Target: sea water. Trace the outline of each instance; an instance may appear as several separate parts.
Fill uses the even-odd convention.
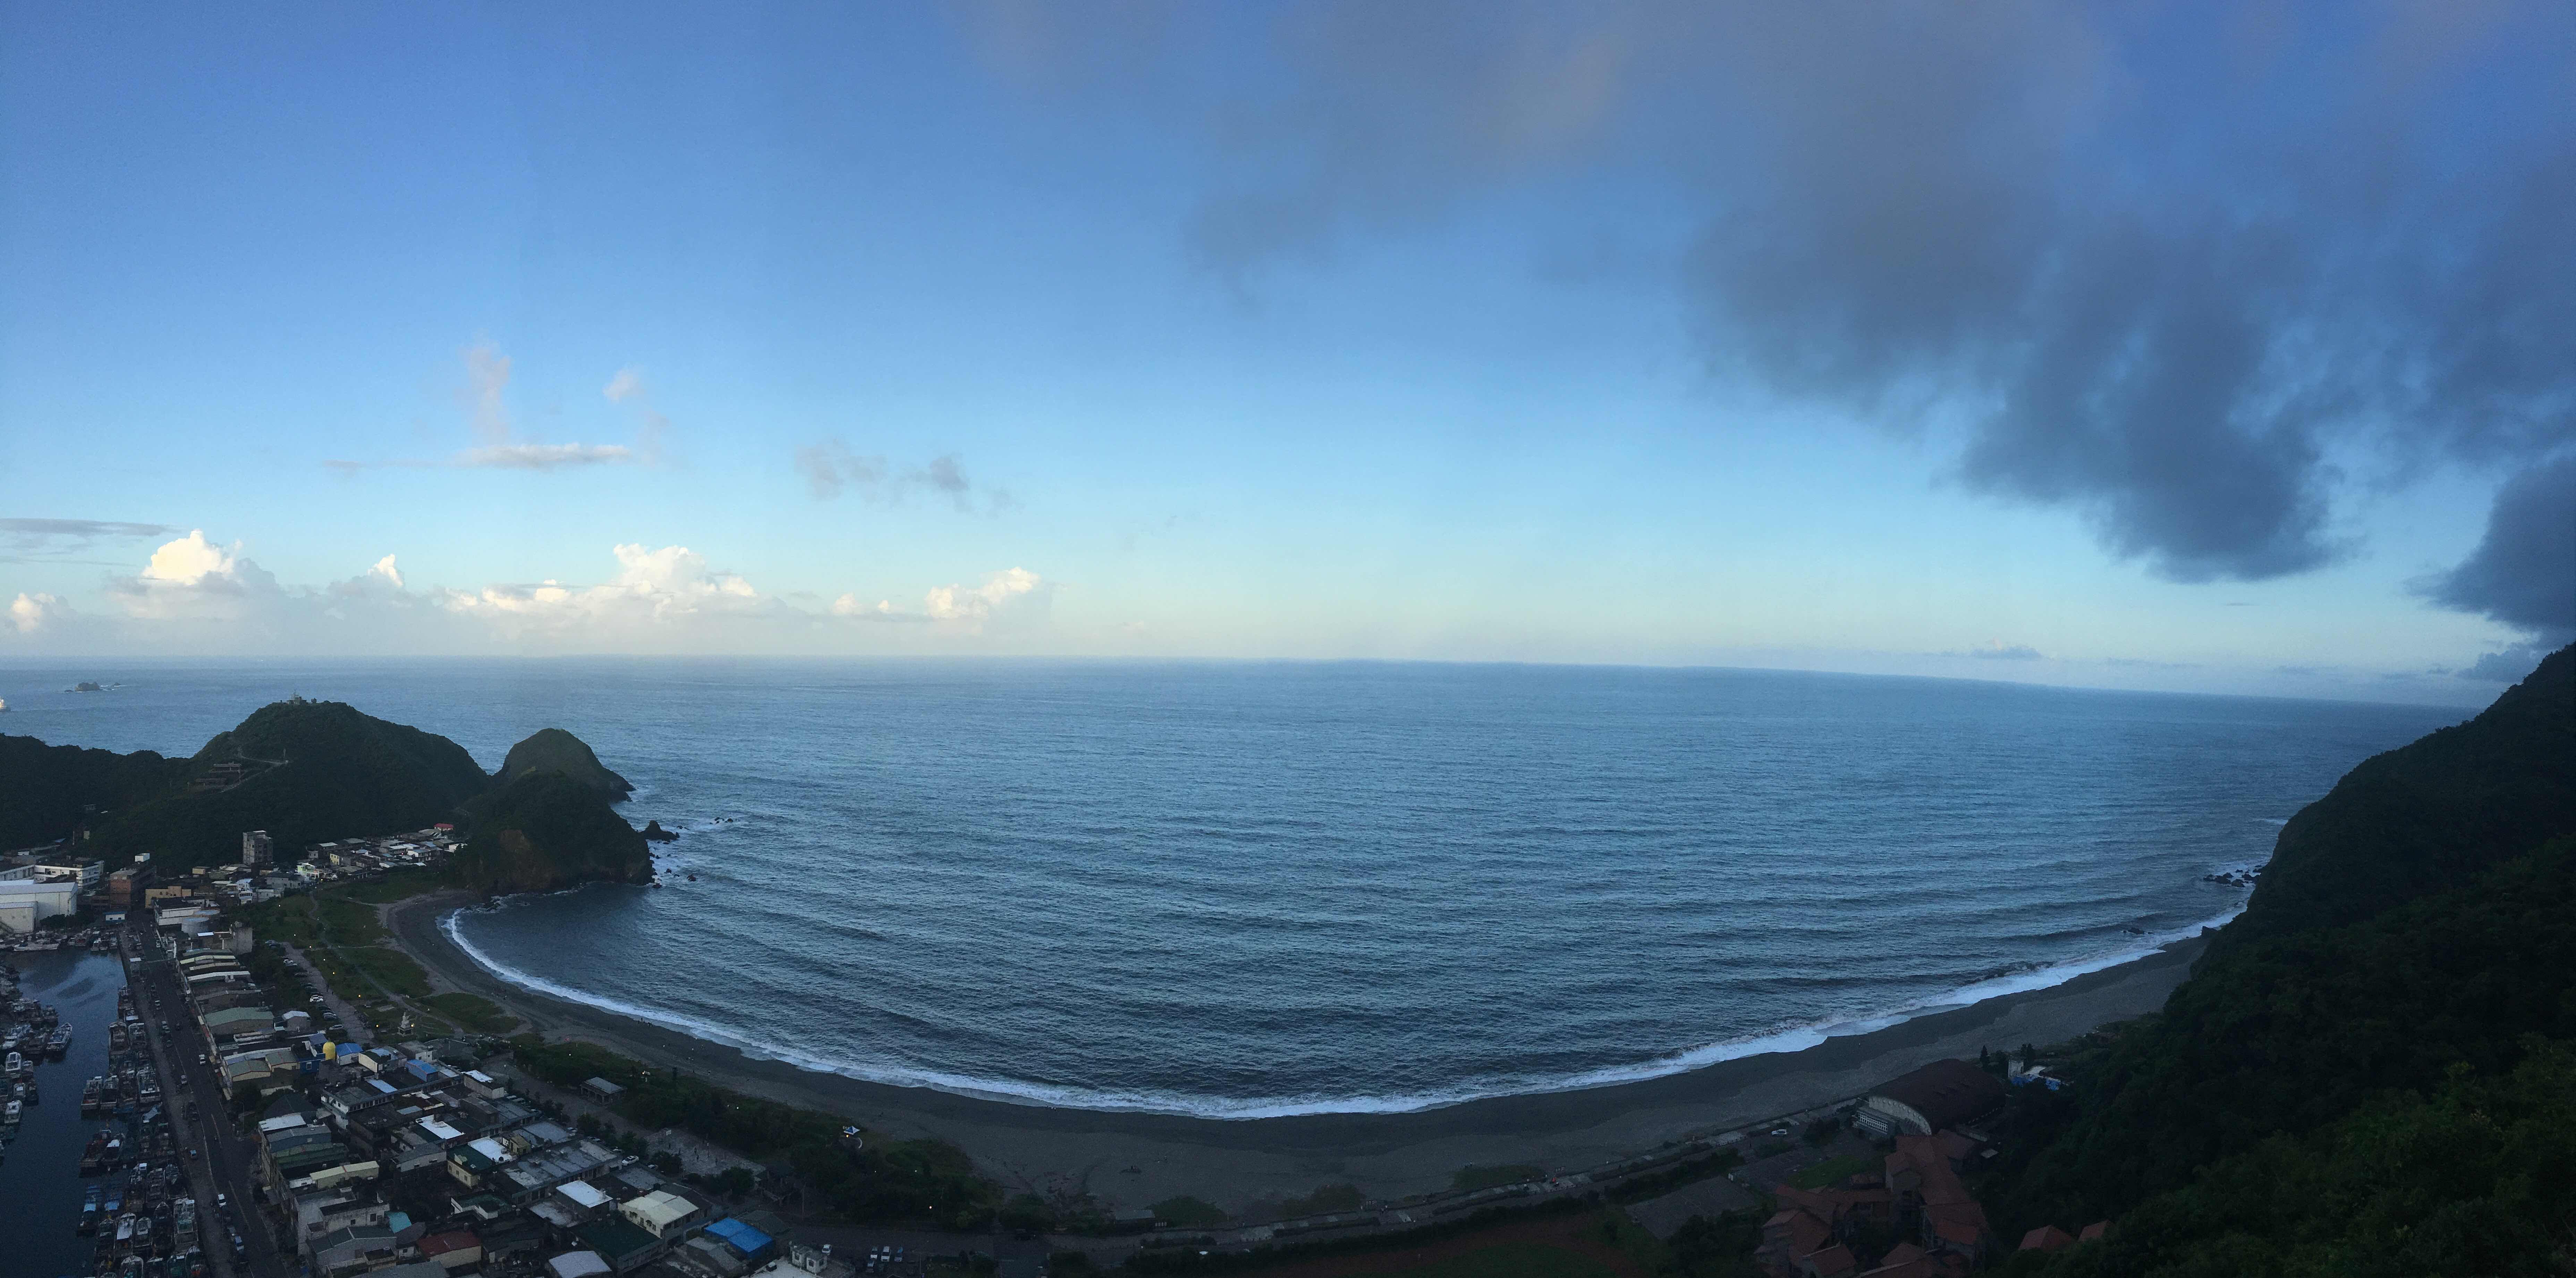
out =
[[[2234,914],[2246,893],[2203,876],[2264,861],[2283,821],[2362,759],[2466,716],[2422,707],[2056,690],[2008,684],[1723,670],[1413,664],[668,660],[180,664],[0,669],[9,732],[86,745],[186,754],[266,701],[298,692],[450,736],[492,768],[512,742],[544,726],[569,728],[638,787],[626,814],[682,833],[663,853],[662,887],[598,886],[452,915],[451,936],[506,979],[822,1071],[1049,1104],[1229,1116],[1401,1109],[1652,1076],[2059,980],[2121,961]],[[62,693],[76,677],[118,681],[107,693]]]

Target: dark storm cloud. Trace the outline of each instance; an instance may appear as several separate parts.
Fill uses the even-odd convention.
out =
[[[2504,486],[2496,498],[2482,542],[2465,561],[2430,584],[2426,595],[2445,607],[2482,614],[2506,625],[2535,634],[2542,648],[2553,648],[2576,639],[2576,455],[2568,455],[2529,469]]]
[[[1580,6],[1353,2],[1285,9],[1264,70],[1208,110],[1221,174],[1186,231],[1203,262],[1238,287],[1359,233],[1411,230],[1494,191],[1648,173],[1698,212],[1697,230],[1667,258],[1721,385],[1958,441],[1955,475],[1976,492],[2082,512],[2108,550],[2176,580],[2264,579],[2316,568],[2353,549],[2333,521],[2339,488],[2455,463],[2505,475],[2576,436],[2576,116],[2566,106],[2576,11],[2562,4],[2092,8],[2049,3],[1721,4],[1659,0]]]

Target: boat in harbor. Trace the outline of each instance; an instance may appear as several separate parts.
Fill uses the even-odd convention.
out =
[[[49,1057],[60,1060],[66,1053],[72,1037],[72,1029],[67,1026],[58,1026],[49,1037],[46,1050]]]
[[[97,1227],[101,1198],[100,1186],[90,1185],[87,1190],[76,1230],[79,1235],[89,1235],[94,1233]]]
[[[114,1238],[115,1243],[122,1248],[131,1246],[135,1234],[136,1218],[131,1212],[120,1216]]]
[[[15,1079],[27,1072],[25,1058],[20,1052],[12,1051],[5,1056],[5,1073],[7,1077]]]

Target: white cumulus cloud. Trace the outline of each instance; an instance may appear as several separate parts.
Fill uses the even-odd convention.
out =
[[[197,586],[210,577],[229,577],[237,572],[240,562],[236,555],[238,543],[231,549],[209,544],[202,530],[192,530],[186,537],[171,541],[157,548],[140,574],[141,579],[184,586]]]
[[[22,592],[17,594],[10,608],[10,621],[13,628],[21,634],[30,634],[69,615],[71,610],[61,597],[48,593],[32,593]]]

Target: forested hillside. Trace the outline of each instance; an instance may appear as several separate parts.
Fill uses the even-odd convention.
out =
[[[112,855],[152,854],[165,864],[200,865],[236,859],[243,830],[267,829],[281,848],[296,848],[327,839],[392,833],[460,819],[460,807],[490,783],[466,750],[443,737],[368,716],[343,703],[292,700],[261,707],[234,729],[218,735],[183,766],[191,782],[228,763],[243,767],[245,778],[225,788],[195,791],[181,787],[119,812],[95,826],[93,846]]]
[[[2475,720],[2366,762],[2285,828],[2277,866],[2164,1009],[2074,1064],[2067,1091],[2025,1090],[2007,1113],[2004,1153],[1976,1186],[2007,1240],[2034,1225],[2114,1221],[2111,1242],[2015,1261],[2015,1272],[2086,1274],[2501,1273],[2466,1222],[2483,1220],[2485,1240],[2555,1237],[2562,1265],[2576,1225],[2576,1198],[2534,1194],[2512,1178],[2551,1139],[2542,1092],[2568,1070],[2567,1044],[2576,1042],[2576,751],[2576,650],[2562,650]],[[2382,1255],[2408,1220],[2427,1232],[2400,1250],[2412,1267],[2358,1266],[2355,1254]],[[2399,1148],[2417,1151],[2403,1165],[2372,1162]]]
[[[49,746],[27,737],[0,737],[0,846],[26,846],[63,837],[87,823],[90,851],[115,862],[146,853],[167,868],[235,861],[243,831],[265,829],[285,856],[321,841],[397,833],[446,822],[465,828],[470,842],[449,868],[460,883],[491,891],[549,889],[592,880],[643,882],[652,876],[647,842],[612,807],[632,788],[571,732],[546,728],[512,748],[499,776],[486,776],[468,752],[446,737],[368,716],[345,704],[294,699],[262,707],[188,759]]]
[[[52,842],[72,833],[86,819],[116,812],[179,788],[188,763],[147,751],[130,754],[68,746],[53,746],[32,737],[0,735],[0,850]]]
[[[481,891],[502,892],[551,890],[591,880],[643,882],[651,878],[651,858],[645,837],[611,809],[603,792],[582,780],[560,772],[538,770],[508,782],[488,804],[479,806],[470,843],[455,856],[451,871],[458,882]]]

